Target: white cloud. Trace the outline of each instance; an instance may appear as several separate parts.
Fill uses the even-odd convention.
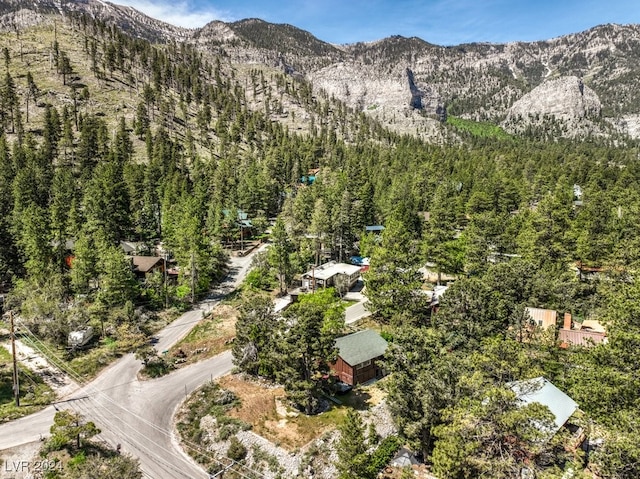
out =
[[[143,0],[117,0],[113,3],[130,6],[151,17],[168,23],[177,26],[189,28],[196,28],[201,27],[210,22],[215,20],[219,20],[227,22],[234,20],[228,13],[208,7],[204,8],[195,6],[191,1],[180,1],[172,2],[164,0],[159,1]]]

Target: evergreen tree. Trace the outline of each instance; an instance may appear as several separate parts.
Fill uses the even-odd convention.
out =
[[[72,206],[75,195],[75,184],[72,173],[69,169],[63,168],[59,168],[55,170],[52,186],[52,198],[50,208],[50,220],[56,261],[61,271],[64,266],[65,244],[67,239],[73,236],[70,230],[70,220],[69,216],[72,212]]]
[[[119,247],[104,244],[100,246],[98,267],[99,275],[99,289],[97,293],[96,300],[102,305],[106,307],[112,307],[125,304],[129,301],[134,301],[139,293],[139,286],[133,274],[132,269],[131,260],[127,258]]]
[[[287,309],[284,314],[286,320],[290,325],[279,342],[278,365],[276,372],[276,379],[285,385],[287,395],[294,404],[308,415],[317,412],[319,391],[324,376],[329,370],[329,363],[336,359],[337,351],[335,345],[335,340],[344,323],[343,313],[336,319],[336,310],[331,306],[336,301],[332,297],[333,291],[329,289],[325,294],[309,294]]]
[[[28,71],[26,77],[27,87],[26,91],[24,95],[25,99],[25,108],[26,116],[25,120],[28,124],[29,120],[29,102],[31,101],[35,103],[39,94],[39,90],[35,82],[31,71]]]
[[[359,413],[352,409],[349,409],[342,424],[339,426],[340,438],[337,443],[336,448],[338,456],[338,461],[336,465],[339,473],[339,479],[367,479],[372,476],[368,473],[367,467],[368,463],[367,446],[365,439],[363,423]]]
[[[412,239],[404,227],[400,222],[391,220],[387,225],[383,233],[381,242],[374,247],[370,262],[370,268],[364,275],[364,279],[367,290],[368,303],[367,307],[382,321],[386,323],[393,322],[397,324],[420,324],[426,320],[430,298],[421,292],[422,279],[416,264],[417,260]]]
[[[465,369],[459,355],[441,354],[446,351],[441,337],[431,329],[408,327],[403,327],[394,330],[394,339],[385,355],[385,369],[391,373],[388,382],[388,404],[395,423],[403,435],[414,449],[422,451],[424,456],[428,457],[435,444],[433,433],[435,427],[443,422],[442,411],[445,407],[456,402],[465,391],[458,385],[460,376]]]
[[[497,479],[519,477],[523,469],[536,470],[536,461],[545,461],[544,455],[551,452],[559,437],[549,440],[547,431],[556,429],[553,425],[554,416],[547,407],[537,403],[523,405],[518,402],[514,392],[505,387],[476,387],[474,396],[462,399],[457,405],[448,407],[444,411],[446,422],[433,430],[438,438],[433,453],[434,473],[443,478],[491,477]]]
[[[52,257],[52,253],[49,220],[46,210],[35,204],[30,204],[20,214],[16,230],[17,243],[25,259],[25,267],[29,275],[36,277],[41,277],[47,273]]]
[[[272,378],[275,373],[274,354],[279,334],[279,324],[273,309],[273,302],[269,296],[251,294],[250,296],[246,296],[240,306],[240,312],[236,324],[236,336],[232,351],[235,365],[247,373]]]
[[[283,294],[287,291],[287,286],[291,280],[292,270],[291,266],[290,255],[292,248],[283,220],[280,216],[276,221],[271,234],[272,244],[269,250],[269,261],[273,268],[276,269],[278,275],[280,288],[280,293]]]
[[[97,232],[108,241],[114,244],[121,240],[126,239],[129,228],[129,206],[128,193],[124,182],[122,168],[115,160],[100,163],[95,169],[91,179],[86,186],[84,194],[84,213],[89,230]]]
[[[47,442],[46,448],[51,451],[60,450],[64,448],[71,450],[79,450],[83,445],[83,441],[87,441],[92,437],[100,433],[100,431],[92,421],[86,422],[80,414],[66,410],[57,412],[54,418],[54,422],[50,429],[51,436]]]
[[[16,131],[16,119],[18,112],[18,98],[15,83],[9,72],[7,70],[4,80],[0,96],[0,126],[6,131],[13,133]]]
[[[134,132],[138,137],[140,139],[144,139],[146,133],[150,126],[150,121],[147,108],[147,104],[142,101],[138,103],[134,124]]]

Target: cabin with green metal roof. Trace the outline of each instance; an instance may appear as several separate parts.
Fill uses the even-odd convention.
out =
[[[375,331],[371,330],[364,330],[336,339],[336,346],[338,350],[338,357],[335,363],[331,367],[341,381],[352,386],[377,378],[383,377],[385,373],[378,363],[383,356],[388,346],[388,342]]]

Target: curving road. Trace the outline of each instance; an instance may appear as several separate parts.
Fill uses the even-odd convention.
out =
[[[66,398],[66,400],[34,414],[0,426],[0,451],[36,441],[47,435],[57,409],[68,408],[82,414],[89,420],[93,420],[102,431],[98,437],[113,446],[120,444],[123,451],[139,459],[145,477],[155,479],[180,479],[209,478],[208,474],[182,451],[173,436],[173,418],[175,410],[185,397],[207,381],[229,373],[232,367],[231,353],[228,351],[209,359],[180,369],[166,376],[153,380],[139,381],[136,376],[142,364],[132,354],[128,354],[109,367],[91,382]],[[225,296],[239,285],[249,269],[252,257],[257,251],[244,257],[232,257],[230,273],[215,292],[193,310],[186,313],[158,333],[155,347],[160,352],[169,348],[187,334],[195,324]]]

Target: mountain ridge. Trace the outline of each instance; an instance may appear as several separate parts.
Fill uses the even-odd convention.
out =
[[[322,91],[351,107],[375,118],[389,128],[404,133],[409,132],[428,139],[437,136],[438,121],[446,117],[437,112],[446,110],[448,114],[476,121],[489,121],[515,132],[525,130],[529,122],[529,115],[514,116],[513,105],[545,82],[565,77],[577,77],[595,93],[601,106],[598,115],[575,117],[575,105],[559,112],[555,107],[535,113],[569,125],[563,136],[583,136],[585,129],[570,126],[588,120],[589,135],[640,138],[640,92],[635,86],[635,78],[640,75],[640,25],[603,24],[581,32],[539,41],[498,43],[483,42],[446,46],[432,44],[418,37],[395,35],[371,42],[336,45],[319,40],[311,33],[289,24],[275,24],[254,18],[228,23],[214,20],[199,28],[187,29],[156,20],[132,8],[98,0],[25,2],[20,0],[1,0],[0,5],[0,26],[7,29],[26,18],[33,22],[42,21],[57,11],[70,15],[86,14],[119,27],[129,34],[157,43],[190,43],[204,53],[225,58],[231,65],[273,69],[308,80],[317,92]],[[549,97],[560,97],[563,91],[554,91]]]

